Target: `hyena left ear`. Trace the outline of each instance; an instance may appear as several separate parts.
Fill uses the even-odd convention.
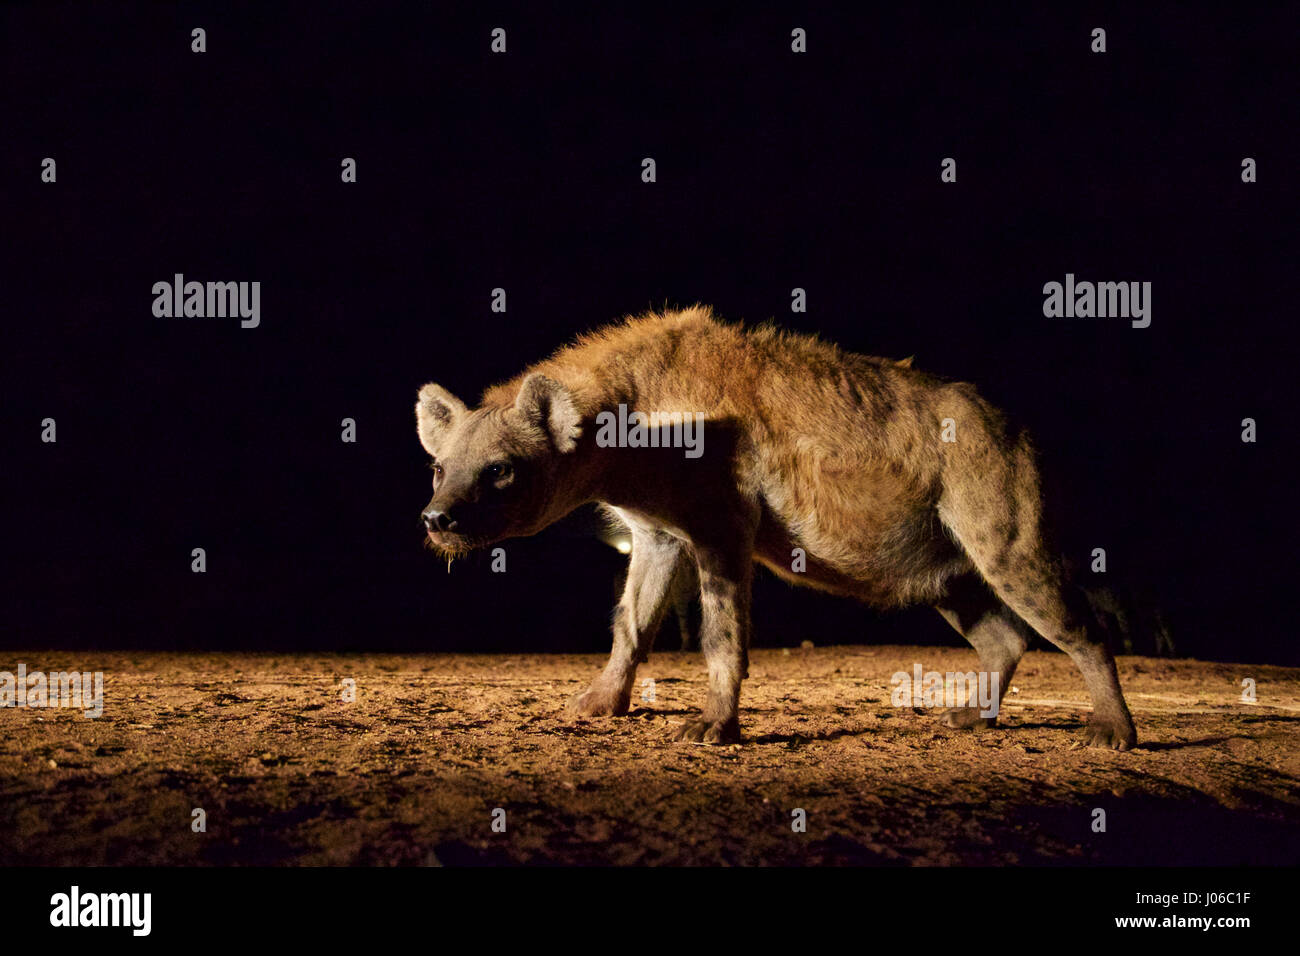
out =
[[[539,373],[532,373],[526,377],[520,388],[516,399],[515,408],[525,421],[546,433],[559,452],[566,453],[574,449],[581,434],[581,419],[571,394],[562,384]]]
[[[423,386],[419,391],[415,408],[417,420],[417,432],[422,446],[432,455],[436,457],[437,449],[443,438],[458,418],[466,413],[467,409],[463,402],[437,384],[430,383]]]

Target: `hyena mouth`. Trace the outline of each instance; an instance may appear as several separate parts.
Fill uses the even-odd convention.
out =
[[[486,542],[475,537],[445,532],[426,532],[426,544],[442,556],[449,558],[455,558],[464,556],[482,546]]]

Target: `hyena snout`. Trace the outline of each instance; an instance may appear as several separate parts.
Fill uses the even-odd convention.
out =
[[[455,533],[459,527],[459,521],[449,512],[432,507],[428,507],[421,515],[422,520],[428,532]]]

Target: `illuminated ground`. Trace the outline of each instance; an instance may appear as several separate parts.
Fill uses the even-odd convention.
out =
[[[577,719],[562,704],[594,675],[603,661],[593,656],[130,654],[10,654],[0,669],[102,669],[106,675],[106,711],[97,721],[66,711],[0,709],[0,864],[442,864],[505,863],[727,864],[1294,863],[1300,853],[1300,670],[1125,657],[1119,668],[1143,743],[1131,754],[1068,749],[1086,701],[1078,675],[1063,655],[1038,651],[1027,656],[1002,714],[1008,728],[976,733],[940,729],[929,713],[891,707],[889,675],[918,663],[937,671],[972,669],[973,652],[930,648],[841,647],[755,653],[741,705],[746,744],[728,749],[670,743],[669,733],[703,698],[704,670],[696,654],[655,654],[641,675],[655,679],[655,703],[636,701],[630,718]],[[1255,679],[1259,703],[1241,704],[1241,679]],[[807,812],[807,833],[793,833],[790,814],[799,807]],[[357,681],[356,703],[340,701],[345,677]],[[191,832],[192,809],[206,811],[207,832]],[[493,809],[505,809],[506,832],[491,831]],[[1106,833],[1091,830],[1096,807],[1106,811]]]

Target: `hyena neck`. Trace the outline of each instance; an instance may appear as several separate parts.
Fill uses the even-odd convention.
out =
[[[582,421],[582,436],[574,450],[565,454],[556,486],[557,493],[546,513],[547,525],[580,506],[592,502],[655,510],[677,475],[673,472],[691,463],[680,450],[661,455],[658,450],[600,446],[598,417],[605,413],[621,421],[634,412],[663,416],[712,416],[726,392],[724,379],[739,372],[733,363],[743,355],[743,340],[736,331],[715,321],[707,310],[688,310],[683,313],[649,316],[584,337],[484,394],[484,404],[512,406],[526,377],[537,372],[561,384],[569,393]]]

